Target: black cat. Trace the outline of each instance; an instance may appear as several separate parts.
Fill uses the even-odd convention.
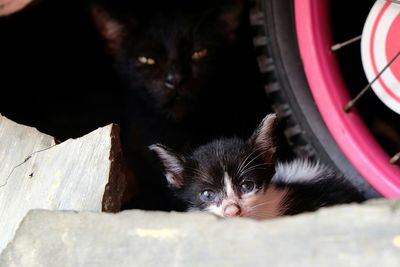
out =
[[[219,136],[235,134],[239,135],[248,134],[257,122],[267,111],[266,99],[261,86],[257,87],[257,69],[249,44],[250,39],[238,38],[243,31],[246,5],[245,0],[174,0],[170,1],[152,0],[141,1],[113,0],[92,0],[90,6],[95,23],[106,43],[109,51],[114,59],[116,70],[126,85],[127,117],[122,126],[123,144],[126,156],[141,184],[140,191],[144,198],[138,197],[132,202],[131,207],[148,209],[170,209],[169,202],[161,197],[166,194],[164,180],[155,178],[159,176],[159,169],[148,153],[147,146],[155,142],[161,142],[178,151],[184,151]],[[150,203],[158,197],[160,201],[156,203]]]

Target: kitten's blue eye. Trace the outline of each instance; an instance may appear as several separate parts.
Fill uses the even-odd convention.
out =
[[[240,190],[242,194],[250,193],[251,192],[255,189],[256,186],[254,182],[250,181],[247,181],[243,182],[240,186]]]
[[[201,200],[205,202],[210,202],[214,200],[215,200],[215,199],[217,195],[214,191],[210,190],[205,190],[201,192],[200,195]]]

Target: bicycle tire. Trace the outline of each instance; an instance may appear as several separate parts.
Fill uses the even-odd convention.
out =
[[[340,149],[329,132],[320,114],[311,94],[304,71],[297,42],[297,37],[295,28],[294,5],[293,0],[251,0],[250,19],[253,36],[253,44],[256,51],[259,68],[264,83],[264,87],[274,110],[279,116],[287,142],[297,156],[317,158],[345,176],[367,199],[383,197],[355,170]]]

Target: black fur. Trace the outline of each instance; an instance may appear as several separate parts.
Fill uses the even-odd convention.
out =
[[[296,160],[281,166],[280,169],[291,168],[297,164],[305,164],[309,166],[318,166],[318,169],[322,171],[316,175],[312,175],[311,170],[307,180],[303,180],[303,177],[298,177],[295,175],[288,177],[283,177],[277,172],[273,178],[271,183],[275,185],[278,188],[282,189],[284,188],[288,190],[288,195],[284,203],[282,203],[284,215],[292,215],[304,212],[309,212],[314,211],[322,207],[326,207],[335,205],[355,202],[358,203],[363,202],[365,199],[359,191],[347,180],[342,176],[336,173],[326,166],[317,161],[313,161],[304,159],[302,160]]]
[[[139,195],[124,208],[160,209],[164,210],[181,209],[181,205],[169,197],[164,179],[159,175],[160,171],[157,163],[147,150],[147,146],[156,142],[162,143],[178,152],[182,152],[218,137],[234,134],[240,136],[247,135],[268,110],[266,97],[258,80],[256,63],[252,54],[251,39],[246,36],[244,28],[247,22],[245,0],[174,0],[170,1],[158,0],[135,1],[125,0],[89,0],[95,24],[101,34],[115,63],[115,68],[126,86],[126,118],[121,127],[124,151],[132,169],[140,184]],[[193,53],[207,48],[207,56],[198,60],[192,60]],[[141,64],[138,58],[143,56],[154,59],[156,64],[150,65]],[[171,76],[172,82],[168,81]]]
[[[276,124],[276,117],[269,115],[263,121],[250,139],[246,141],[238,138],[225,138],[214,141],[202,146],[186,157],[176,154],[162,146],[158,145],[149,147],[157,153],[164,165],[165,174],[170,177],[179,177],[179,187],[172,183],[171,187],[175,194],[186,203],[188,209],[206,210],[209,204],[221,206],[223,199],[227,197],[224,188],[224,173],[228,173],[234,190],[240,196],[240,187],[246,180],[255,183],[255,192],[266,192],[270,186],[286,193],[279,203],[280,215],[290,215],[317,210],[322,207],[354,202],[361,202],[366,199],[343,177],[317,161],[303,160],[296,160],[283,164],[274,162],[275,146],[273,136]],[[219,195],[213,203],[203,201],[200,195],[205,190],[211,190]]]

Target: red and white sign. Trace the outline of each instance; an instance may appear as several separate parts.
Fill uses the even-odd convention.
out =
[[[386,0],[378,0],[374,5],[369,14],[363,29],[361,45],[362,63],[368,80],[371,83],[396,55],[400,50],[400,4],[391,2]],[[396,113],[400,114],[400,55],[393,62],[373,84],[372,89],[380,99],[383,102]]]

